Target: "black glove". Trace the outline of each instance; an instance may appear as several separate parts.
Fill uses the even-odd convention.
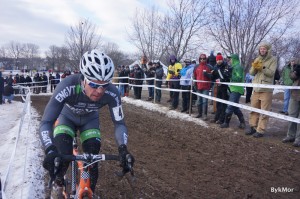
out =
[[[132,166],[133,168],[134,162],[135,160],[133,156],[128,152],[127,147],[125,144],[123,144],[118,147],[118,148],[120,160],[121,167],[123,168],[123,172],[126,173],[130,171],[131,169]],[[126,156],[129,157],[130,155],[131,159],[131,162],[128,161],[128,157],[127,159]]]
[[[54,161],[56,157],[59,157],[59,154],[55,146],[53,145],[49,147],[48,147],[46,151],[46,155],[43,162],[43,167],[50,172],[49,173],[49,174],[51,178],[55,177],[55,173],[54,171],[55,167],[55,163]]]

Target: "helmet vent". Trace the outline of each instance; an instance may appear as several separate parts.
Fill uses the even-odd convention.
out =
[[[101,61],[96,57],[95,58],[95,62],[100,65],[101,65]]]
[[[105,56],[104,61],[105,65],[108,64],[108,60]]]

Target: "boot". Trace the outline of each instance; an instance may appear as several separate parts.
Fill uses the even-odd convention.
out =
[[[220,125],[220,128],[228,128],[229,127],[229,123],[231,119],[232,115],[232,113],[230,114],[226,113],[225,118],[225,119],[224,123]]]
[[[202,116],[202,106],[198,106],[198,115],[194,118],[201,118]]]
[[[203,120],[206,121],[208,120],[207,114],[207,110],[208,108],[209,107],[205,106],[203,112],[204,110],[204,113]]]
[[[239,118],[240,123],[238,127],[241,129],[245,129],[246,126],[244,117],[243,116],[242,112],[240,112],[237,114],[238,120]]]

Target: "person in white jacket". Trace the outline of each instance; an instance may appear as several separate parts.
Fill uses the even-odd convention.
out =
[[[184,112],[189,113],[190,94],[191,86],[192,81],[191,78],[193,74],[194,68],[194,64],[192,64],[190,59],[185,59],[184,64],[185,62],[185,66],[180,72],[181,77],[180,80],[180,85],[182,90],[184,90],[182,93],[182,108],[181,112]]]

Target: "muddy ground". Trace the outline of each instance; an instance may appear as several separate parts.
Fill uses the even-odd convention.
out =
[[[299,149],[293,147],[289,144],[284,144],[279,141],[286,135],[287,122],[272,118],[265,138],[259,139],[245,136],[243,131],[237,128],[238,122],[235,117],[227,130],[220,129],[217,124],[209,124],[209,128],[202,127],[192,122],[186,122],[168,118],[164,115],[124,103],[123,107],[129,132],[129,149],[136,159],[135,166],[136,181],[132,182],[130,176],[120,179],[113,174],[119,169],[117,162],[105,162],[101,164],[100,169],[98,191],[102,198],[162,198],[171,199],[178,198],[182,199],[199,198],[300,198],[300,156]],[[117,153],[117,148],[114,140],[113,125],[109,117],[103,115],[108,114],[108,108],[103,108],[100,115],[101,131],[103,140],[101,152],[110,153]],[[32,96],[32,104],[41,114],[49,98],[44,96]],[[277,112],[280,108],[280,99],[275,100],[273,110]],[[165,92],[162,106],[167,106],[167,96]],[[146,100],[146,90],[143,95],[143,99]],[[271,192],[275,188],[280,192]],[[249,114],[244,111],[246,119]],[[281,192],[292,190],[294,192]]]

